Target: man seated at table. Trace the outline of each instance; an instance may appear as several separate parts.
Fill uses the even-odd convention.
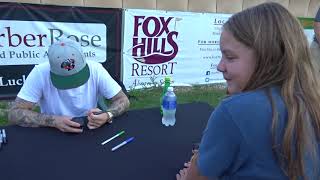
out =
[[[27,127],[53,127],[65,132],[81,133],[80,124],[70,120],[74,117],[87,116],[88,121],[87,125],[89,129],[94,129],[108,123],[112,122],[112,118],[118,116],[127,110],[130,104],[127,97],[116,82],[103,67],[100,63],[92,61],[86,61],[82,49],[78,43],[69,39],[63,39],[54,43],[49,47],[48,54],[49,61],[35,66],[27,78],[16,99],[10,108],[8,115],[9,123]],[[111,103],[106,112],[98,115],[93,114],[102,110],[96,108],[99,95],[111,100]],[[41,114],[32,110],[39,104],[41,112]]]

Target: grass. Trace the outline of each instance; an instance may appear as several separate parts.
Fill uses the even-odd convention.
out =
[[[8,104],[6,101],[2,101],[1,103],[0,101],[0,126],[3,125],[5,125],[7,123],[6,114],[5,112],[7,108]]]
[[[6,125],[7,124],[7,120],[3,117],[0,117],[0,126]]]
[[[205,102],[211,105],[212,106],[216,106],[221,100],[225,95],[225,90],[218,87],[208,86],[195,86],[193,87],[179,87],[174,90],[177,97],[177,100],[179,104],[189,103],[194,102]],[[130,104],[131,109],[140,109],[150,107],[159,107],[160,109],[160,97],[162,90],[161,88],[150,88],[152,89],[135,90],[130,92],[130,96],[131,95],[135,97],[130,99],[131,105]]]
[[[222,87],[224,86],[217,84],[219,85],[207,85],[188,87],[175,87],[174,91],[177,97],[177,100],[179,104],[189,103],[194,102],[204,102],[210,104],[211,106],[215,106],[224,98],[226,90]],[[130,91],[129,94],[131,96],[130,101],[130,109],[140,109],[154,107],[160,107],[160,97],[162,92],[162,88],[148,88]],[[7,118],[4,112],[8,107],[8,103],[4,101],[0,103],[0,125],[7,125]]]

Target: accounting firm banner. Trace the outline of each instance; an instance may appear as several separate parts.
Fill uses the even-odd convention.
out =
[[[68,38],[78,42],[82,47],[86,59],[101,62],[106,61],[107,37],[107,29],[105,24],[99,23],[74,23],[56,22],[34,21],[1,20],[0,21],[0,65],[12,65],[35,64],[42,63],[48,61],[48,49],[51,44],[62,38]]]
[[[114,79],[119,80],[120,78],[122,19],[122,9],[98,8],[88,7],[62,6],[0,2],[0,99],[13,99],[21,88],[34,65],[48,61],[48,49],[52,43],[62,38],[68,38],[79,42],[82,47],[86,59],[100,62],[109,72]]]
[[[128,90],[137,88],[141,88],[163,83],[164,77],[168,76],[172,78],[174,85],[195,84],[205,84],[225,82],[221,73],[216,70],[218,64],[221,57],[219,43],[222,24],[231,16],[228,14],[216,14],[202,13],[180,12],[173,12],[154,10],[142,10],[126,9],[124,12],[124,19],[125,23],[124,30],[123,59],[123,80],[124,84]]]

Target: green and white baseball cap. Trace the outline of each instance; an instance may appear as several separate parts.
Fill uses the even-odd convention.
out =
[[[48,55],[50,66],[50,74],[51,80],[54,86],[59,89],[70,89],[78,87],[84,84],[88,81],[90,74],[89,68],[87,64],[81,47],[79,43],[75,41],[68,39],[63,39],[57,41],[50,46],[48,51]]]

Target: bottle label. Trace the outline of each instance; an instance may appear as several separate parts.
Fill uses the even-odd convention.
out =
[[[164,100],[163,103],[163,108],[172,110],[177,108],[176,107],[177,102],[175,101],[168,101]]]

